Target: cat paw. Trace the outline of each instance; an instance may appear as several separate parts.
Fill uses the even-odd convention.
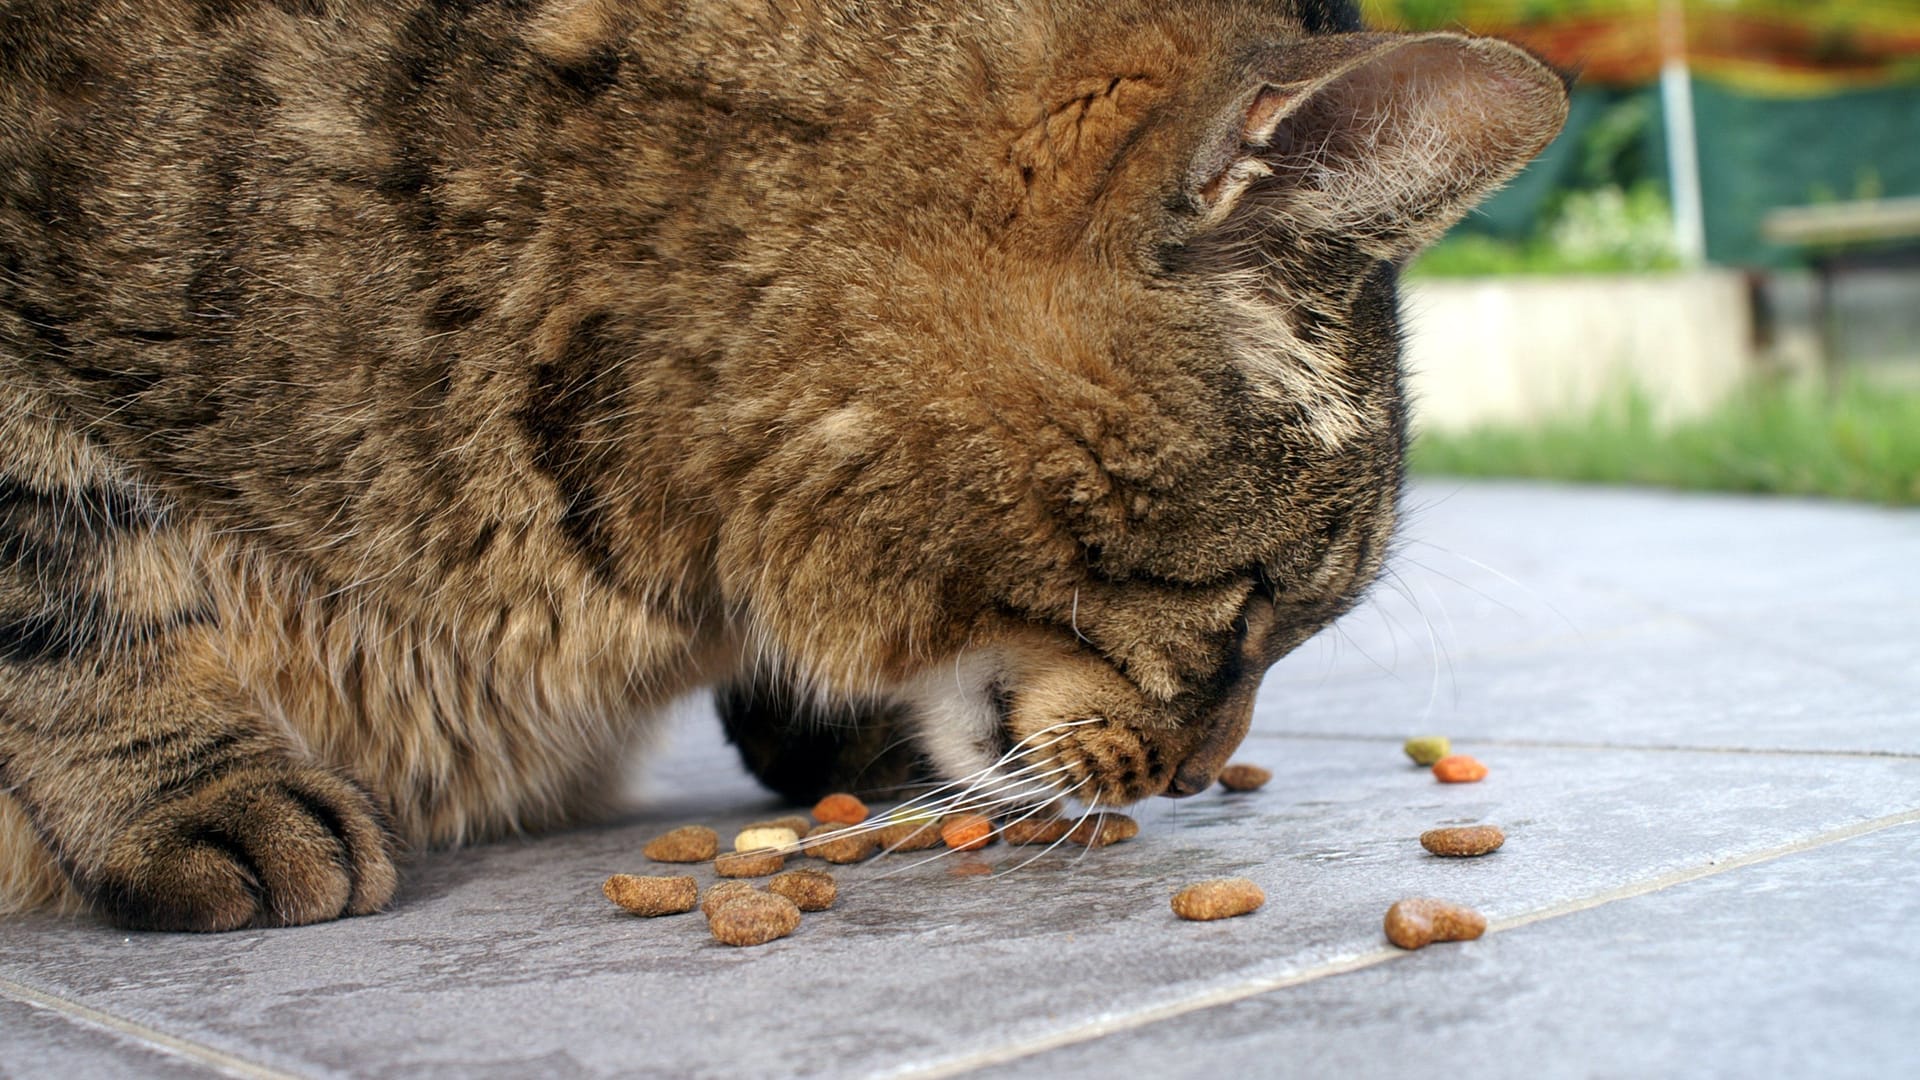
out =
[[[191,793],[150,810],[112,844],[104,866],[86,885],[97,905],[114,922],[132,929],[202,931],[305,924],[378,911],[392,899],[397,883],[392,839],[373,800],[357,786],[331,772],[288,766],[234,770]]]

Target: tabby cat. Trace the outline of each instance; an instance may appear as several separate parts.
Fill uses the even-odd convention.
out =
[[[1455,34],[1368,34],[1340,0],[0,0],[0,906],[90,908],[127,927],[208,930],[305,923],[378,910],[395,897],[397,852],[552,826],[597,814],[665,704],[709,685],[750,768],[788,796],[975,772],[1038,731],[1058,791],[1105,805],[1202,790],[1244,735],[1262,671],[1355,602],[1379,569],[1394,526],[1406,434],[1396,303],[1397,268],[1550,141],[1568,107],[1564,80],[1515,46]]]

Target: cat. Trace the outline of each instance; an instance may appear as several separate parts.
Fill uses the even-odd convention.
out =
[[[1399,267],[1547,144],[1567,114],[1564,78],[1514,45],[1449,34],[1370,34],[1335,0],[0,0],[0,907],[88,910],[125,927],[208,931],[308,923],[381,910],[396,896],[398,853],[586,820],[603,811],[664,705],[709,686],[748,767],[788,797],[978,772],[1018,746],[1038,753],[1053,792],[1106,806],[1203,790],[1245,734],[1262,672],[1354,603],[1378,572],[1395,525],[1407,433],[1395,291]]]

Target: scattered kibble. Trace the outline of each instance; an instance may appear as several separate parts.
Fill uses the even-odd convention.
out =
[[[767,849],[785,852],[794,849],[802,835],[787,827],[760,826],[745,828],[735,837],[734,848],[735,852],[746,852]]]
[[[844,865],[859,862],[873,855],[880,845],[880,838],[872,831],[835,823],[827,823],[815,827],[809,832],[805,846],[805,853],[831,863]]]
[[[711,860],[718,852],[718,837],[716,831],[704,826],[690,825],[671,830],[647,843],[643,848],[643,855],[652,861],[668,863],[691,863]]]
[[[770,879],[766,887],[768,892],[785,897],[803,912],[817,912],[831,907],[837,896],[837,884],[831,875],[821,871],[809,869],[797,869],[783,872]]]
[[[710,931],[717,940],[732,946],[752,946],[764,944],[788,935],[800,925],[801,910],[787,897],[756,891],[749,895],[736,896],[716,906],[708,920]]]
[[[1096,813],[1081,820],[1068,835],[1070,840],[1090,848],[1098,848],[1131,839],[1138,835],[1139,827],[1136,821],[1127,815],[1116,813]]]
[[[943,820],[940,830],[941,837],[948,847],[957,851],[971,851],[986,847],[993,839],[993,824],[988,818],[975,814],[955,814]]]
[[[1440,759],[1433,764],[1432,769],[1434,776],[1443,783],[1467,783],[1480,781],[1488,775],[1488,768],[1473,757],[1465,755],[1452,755]]]
[[[777,873],[784,867],[786,856],[783,852],[773,849],[758,849],[748,851],[723,854],[714,859],[714,868],[717,875],[730,878],[762,877]]]
[[[1412,898],[1397,902],[1390,907],[1384,919],[1385,932],[1389,940],[1398,947],[1409,950],[1418,949],[1437,941],[1465,941],[1477,939],[1484,933],[1487,924],[1484,917],[1472,909],[1431,898]]]
[[[1051,844],[1066,838],[1074,823],[1065,818],[1045,818],[1020,820],[1008,823],[1001,830],[1002,839],[1010,845],[1021,846]]]
[[[1225,789],[1235,792],[1247,792],[1257,790],[1270,781],[1273,775],[1270,769],[1248,763],[1232,763],[1225,767],[1218,776],[1218,781]]]
[[[868,807],[855,796],[843,793],[834,793],[823,798],[813,807],[812,816],[817,822],[853,825],[863,823],[869,815]]]
[[[709,886],[700,901],[699,906],[703,914],[710,918],[719,906],[739,897],[760,891],[746,881],[736,880],[724,880]]]
[[[1222,878],[1203,881],[1183,888],[1171,898],[1172,911],[1180,918],[1193,921],[1208,921],[1245,915],[1261,907],[1265,901],[1264,890],[1247,878]]]
[[[909,819],[886,825],[876,833],[878,846],[888,851],[918,851],[936,846],[942,842],[938,823],[930,819]]]
[[[1454,857],[1469,857],[1483,855],[1499,849],[1504,844],[1504,833],[1499,827],[1491,825],[1439,828],[1422,832],[1419,843],[1428,851],[1436,855]]]
[[[696,903],[699,888],[692,876],[656,877],[614,874],[603,884],[603,892],[608,899],[632,914],[649,917],[683,913],[692,910]]]
[[[1407,739],[1403,745],[1403,750],[1410,759],[1420,766],[1430,767],[1451,753],[1451,742],[1446,736],[1420,736]]]

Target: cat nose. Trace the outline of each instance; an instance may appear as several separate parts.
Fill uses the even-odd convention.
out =
[[[1172,798],[1183,798],[1198,794],[1211,786],[1249,730],[1260,676],[1255,675],[1242,679],[1222,702],[1211,711],[1205,733],[1198,744],[1175,769],[1172,777],[1162,794]]]
[[[1212,784],[1213,776],[1203,776],[1196,770],[1191,770],[1184,764],[1175,774],[1161,795],[1171,798],[1184,798],[1199,794]]]

